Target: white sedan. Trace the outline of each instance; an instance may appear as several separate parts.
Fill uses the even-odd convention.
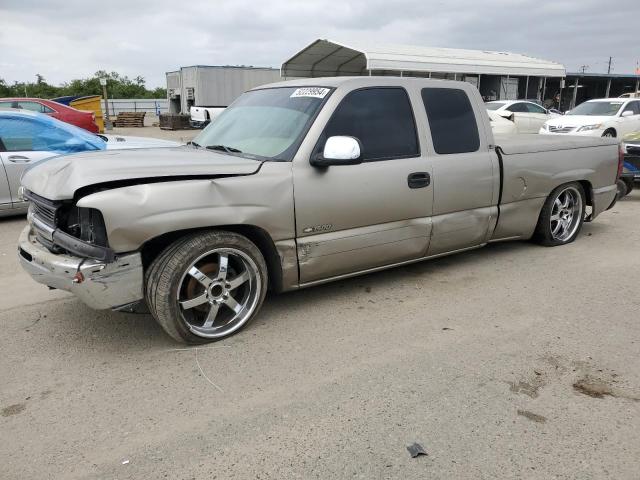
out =
[[[562,134],[613,137],[622,137],[630,133],[640,130],[640,100],[620,98],[606,98],[586,101],[564,115],[546,122],[540,130],[540,134]]]
[[[518,133],[538,133],[541,127],[549,120],[559,115],[550,112],[541,106],[533,102],[522,100],[501,100],[499,101],[492,101],[485,104],[486,108],[509,120],[512,120],[516,127]]]
[[[489,110],[487,112],[489,116],[491,126],[494,134],[517,134],[518,132],[515,123],[511,120],[509,120],[493,111]]]

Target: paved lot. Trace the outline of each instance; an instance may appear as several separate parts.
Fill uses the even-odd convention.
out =
[[[188,130],[162,130],[158,127],[146,126],[148,127],[136,128],[132,127],[126,128],[121,127],[115,128],[111,131],[105,133],[121,135],[158,138],[186,143],[191,140],[202,131],[198,129]]]
[[[0,477],[9,479],[82,478],[152,479],[233,478],[570,479],[638,479],[640,441],[640,256],[640,192],[636,192],[588,226],[573,245],[547,249],[526,242],[494,245],[476,251],[267,299],[261,317],[239,335],[210,347],[186,348],[171,342],[149,316],[91,311],[69,295],[36,285],[18,268],[14,243],[24,219],[0,220],[0,433]],[[405,445],[420,442],[430,455],[410,459]]]

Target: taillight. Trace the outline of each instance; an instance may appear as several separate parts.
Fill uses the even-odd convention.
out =
[[[619,146],[619,147],[618,170],[616,180],[618,180],[621,176],[623,172],[624,158],[625,153],[623,147],[622,142]]]

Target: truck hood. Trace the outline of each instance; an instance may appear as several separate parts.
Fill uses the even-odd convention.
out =
[[[580,115],[562,115],[547,121],[546,124],[549,125],[567,127],[575,127],[609,122],[617,118],[613,116],[602,116]]]
[[[76,191],[83,187],[101,184],[109,184],[116,187],[112,182],[123,181],[123,185],[161,181],[182,180],[192,178],[214,178],[226,176],[249,175],[256,173],[260,168],[262,161],[207,150],[184,146],[185,147],[102,151],[53,157],[42,161],[27,170],[22,179],[22,185],[30,191],[49,200],[64,200],[73,198]]]

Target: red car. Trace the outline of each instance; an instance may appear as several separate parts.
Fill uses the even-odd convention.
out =
[[[87,130],[93,133],[98,133],[99,129],[95,121],[95,114],[92,112],[83,111],[49,100],[34,98],[0,98],[0,108],[13,108],[29,110],[43,113],[62,121],[79,127]]]

